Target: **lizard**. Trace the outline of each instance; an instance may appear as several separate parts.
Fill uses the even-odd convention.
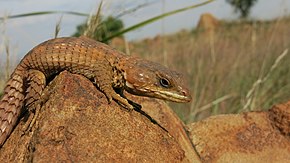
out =
[[[37,108],[44,89],[49,79],[54,77],[62,71],[68,71],[74,74],[79,74],[91,80],[96,87],[104,93],[107,98],[109,103],[114,100],[127,109],[132,110],[134,107],[125,96],[121,95],[123,90],[135,95],[151,97],[176,102],[191,102],[191,96],[183,76],[179,73],[166,67],[154,62],[133,56],[127,55],[114,49],[103,43],[82,36],[80,37],[66,37],[50,39],[38,45],[29,51],[23,58],[17,66],[7,82],[0,103],[0,148],[9,136],[16,125],[24,108]],[[118,93],[117,89],[122,91]]]

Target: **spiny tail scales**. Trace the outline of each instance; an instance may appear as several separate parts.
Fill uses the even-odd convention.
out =
[[[7,84],[4,90],[2,98],[0,102],[0,147],[2,146],[5,141],[7,137],[12,131],[16,123],[18,118],[14,118],[19,116],[24,103],[23,102],[25,97],[24,82],[23,75],[21,71],[15,71],[7,83]]]

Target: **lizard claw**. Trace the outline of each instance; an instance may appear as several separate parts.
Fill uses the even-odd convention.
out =
[[[39,116],[41,105],[37,103],[35,108],[32,109],[28,112],[30,112],[27,120],[22,129],[23,135],[27,134],[28,132],[32,130],[33,126],[37,123],[36,121]]]
[[[117,93],[113,90],[109,91],[104,91],[104,93],[107,98],[109,105],[113,99],[114,100],[119,104],[123,106],[125,108],[130,112],[130,111],[134,110],[134,105],[132,105],[132,103],[124,97],[121,97],[123,96]]]

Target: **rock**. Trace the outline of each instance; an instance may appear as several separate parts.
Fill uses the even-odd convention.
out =
[[[206,32],[215,30],[219,25],[219,21],[211,14],[209,13],[205,13],[201,15],[197,26],[197,30],[202,31],[206,31]]]
[[[261,112],[251,112],[234,115],[224,115],[214,116],[204,120],[188,125],[191,140],[198,154],[203,162],[213,162],[215,163],[220,162],[224,163],[239,162],[253,162],[257,163],[261,162],[290,162],[290,145],[289,126],[290,118],[289,113],[290,107],[289,103],[285,105],[278,105],[274,107],[269,111]]]
[[[184,129],[184,125],[164,101],[151,98],[142,97],[126,94],[128,98],[142,105],[142,110],[129,112],[114,102],[108,104],[106,97],[87,79],[79,75],[74,75],[67,72],[63,72],[53,80],[46,90],[51,93],[47,101],[42,108],[31,131],[24,134],[23,130],[28,114],[26,113],[20,121],[9,138],[0,150],[0,162],[125,162],[201,162],[252,162],[290,162],[290,102],[283,104],[277,105],[268,111],[243,113],[235,115],[224,115],[214,116],[198,122],[187,125],[189,137]]]
[[[155,120],[163,127],[176,139],[183,150],[184,150],[186,158],[191,162],[195,162],[196,163],[200,160],[194,149],[185,129],[185,125],[183,123],[179,118],[172,110],[172,109],[168,107],[163,100],[159,100],[151,98],[145,97],[139,98],[136,96],[127,94],[128,98],[130,99],[134,99],[136,103],[142,104],[142,110],[152,117]]]
[[[99,91],[95,87],[89,80],[79,75],[74,75],[67,72],[63,72],[57,78],[52,81],[54,83],[47,88],[51,94],[48,100],[41,109],[37,122],[29,133],[22,135],[22,129],[25,122],[24,117],[17,126],[5,144],[0,150],[0,162],[31,162],[192,162],[193,158],[189,158],[188,153],[185,152],[182,145],[171,134],[158,125],[151,122],[149,118],[136,111],[129,112],[114,102],[108,104],[106,97]],[[162,101],[147,98],[142,105],[147,110],[155,110],[150,106],[169,109]],[[143,97],[134,97],[134,101],[142,101]],[[171,126],[169,120],[165,127]],[[173,132],[173,127],[167,129]],[[190,156],[195,156],[191,152]],[[183,135],[179,134],[174,133],[174,135]],[[181,128],[176,131],[184,129]]]
[[[289,103],[281,104],[277,105],[272,108],[269,112],[269,117],[273,126],[277,127],[280,132],[284,135],[290,137],[290,101],[287,102]]]

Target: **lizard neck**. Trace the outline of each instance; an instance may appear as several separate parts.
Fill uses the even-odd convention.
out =
[[[126,89],[127,90],[128,88],[126,84],[129,84],[125,82],[127,82],[128,72],[133,70],[136,68],[138,60],[138,57],[131,56],[127,55],[123,54],[125,55],[121,55],[115,58],[115,61],[112,67],[113,67],[113,87],[118,88]],[[142,71],[144,71],[143,69]]]
[[[119,88],[125,89],[131,93],[136,94],[131,91],[136,86],[138,86],[138,79],[133,81],[134,82],[128,82],[128,78],[130,78],[130,75],[127,74],[132,74],[129,72],[133,72],[136,74],[141,73],[144,71],[146,71],[146,69],[139,68],[137,62],[138,64],[139,58],[137,57],[127,55],[123,55],[119,57],[118,56],[117,61],[114,67],[116,67],[114,71],[113,69],[114,75],[114,87]],[[129,88],[128,86],[129,84]]]
[[[113,79],[113,87],[115,88],[119,88],[124,89],[126,85],[125,73],[128,65],[129,64],[128,59],[129,61],[131,57],[126,55],[121,55],[117,57],[116,57],[114,62],[110,64],[112,64],[113,75],[112,73]]]

